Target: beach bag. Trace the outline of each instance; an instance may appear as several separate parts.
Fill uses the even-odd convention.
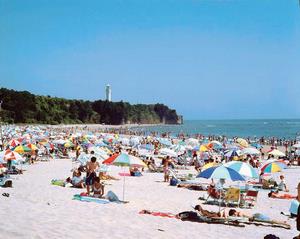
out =
[[[170,186],[176,186],[178,184],[178,180],[176,178],[172,177],[170,181]]]

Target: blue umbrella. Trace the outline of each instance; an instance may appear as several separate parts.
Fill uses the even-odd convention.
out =
[[[257,143],[253,143],[250,145],[258,149],[263,148],[263,146],[261,144]]]
[[[211,167],[203,171],[197,175],[197,178],[202,177],[200,178],[205,178],[210,179],[208,178],[219,179],[227,179],[233,181],[245,181],[244,177],[239,174],[239,173],[232,169],[222,165],[220,166]]]

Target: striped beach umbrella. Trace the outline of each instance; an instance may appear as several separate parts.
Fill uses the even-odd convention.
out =
[[[29,144],[25,146],[27,146],[27,147],[34,151],[38,149],[36,145],[32,144]]]
[[[282,171],[283,168],[281,164],[276,162],[272,162],[270,163],[269,163],[265,165],[261,168],[261,172],[268,173],[273,173]]]
[[[210,163],[205,164],[202,168],[202,170],[205,170],[211,167],[217,166],[218,164],[219,163],[212,162]]]
[[[227,163],[223,166],[225,166],[232,169],[236,171],[240,174],[245,177],[253,178],[257,178],[259,177],[257,171],[249,164],[244,162],[236,161],[232,161]]]
[[[20,145],[22,146],[16,146],[18,147],[14,148],[14,151],[20,154],[29,153],[27,152],[31,152],[34,151],[30,148],[26,146]]]
[[[209,178],[218,179],[227,179],[233,181],[245,181],[245,178],[239,174],[239,173],[232,169],[221,165],[222,166],[217,166],[211,167],[203,171],[197,175],[197,178],[202,177],[200,178],[204,178],[211,179]]]

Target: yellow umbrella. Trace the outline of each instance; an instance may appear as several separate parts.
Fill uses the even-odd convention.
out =
[[[202,168],[202,170],[205,170],[211,167],[219,165],[217,164],[219,163],[212,162],[210,163],[205,164]]]
[[[203,145],[201,145],[199,151],[202,152],[209,151],[209,148],[207,146]]]
[[[236,142],[242,146],[243,147],[249,147],[249,146],[248,142],[244,139],[242,138],[238,138]]]
[[[27,147],[28,146],[22,146],[22,145],[17,147],[13,150],[16,152],[20,154],[22,154],[33,151],[33,150]]]

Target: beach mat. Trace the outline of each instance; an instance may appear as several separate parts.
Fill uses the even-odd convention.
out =
[[[98,198],[91,197],[87,196],[82,196],[78,194],[76,194],[73,196],[73,200],[76,200],[84,202],[93,202],[101,204],[105,204],[110,203],[110,201],[106,199]]]
[[[122,176],[131,176],[131,174],[129,173],[120,173],[117,175]]]

